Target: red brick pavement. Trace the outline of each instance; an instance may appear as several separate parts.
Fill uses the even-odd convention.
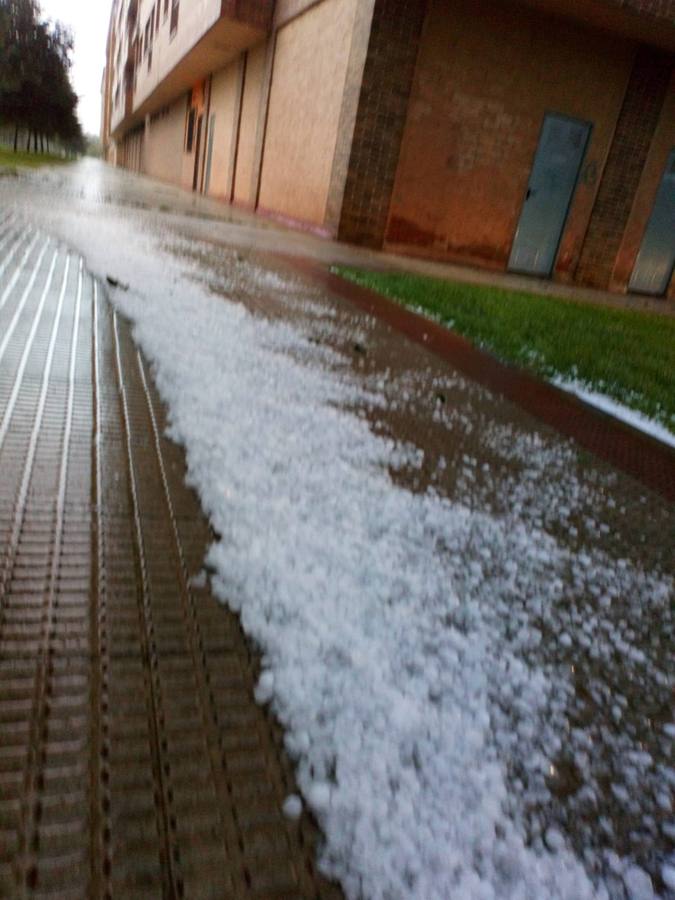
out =
[[[341,278],[311,259],[286,256],[283,261],[326,290],[347,300],[356,306],[383,321],[413,341],[423,346],[475,381],[506,398],[560,433],[575,440],[581,447],[631,476],[670,501],[675,502],[675,451],[644,433],[587,404],[570,394],[534,377],[522,370],[501,362],[446,327],[422,316],[373,291]]]

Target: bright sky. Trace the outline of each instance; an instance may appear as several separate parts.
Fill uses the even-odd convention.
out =
[[[86,133],[98,135],[100,128],[101,84],[102,74],[105,62],[105,47],[111,4],[110,0],[39,0],[45,18],[58,19],[70,27],[74,34],[75,42],[74,64],[72,74],[74,88],[80,99],[78,111],[81,123]]]

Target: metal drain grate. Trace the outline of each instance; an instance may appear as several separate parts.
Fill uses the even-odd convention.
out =
[[[322,880],[313,866],[316,833],[309,819],[293,825],[280,814],[283,798],[294,786],[278,728],[252,700],[257,663],[235,616],[214,601],[207,589],[191,587],[188,573],[198,571],[211,534],[194,495],[184,485],[183,453],[164,438],[164,411],[124,322],[111,309],[80,261],[41,236],[6,219],[0,226],[0,564],[0,896],[107,897],[340,897],[340,890]]]

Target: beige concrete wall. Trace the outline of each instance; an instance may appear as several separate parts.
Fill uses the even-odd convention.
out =
[[[246,67],[244,89],[242,101],[241,119],[234,187],[234,198],[236,202],[247,205],[255,204],[253,180],[257,136],[261,97],[263,88],[267,44],[263,43],[248,53]]]
[[[274,26],[281,27],[289,21],[302,13],[310,7],[316,4],[317,0],[276,0],[274,14]]]
[[[144,130],[141,128],[125,136],[118,146],[117,155],[117,163],[126,169],[138,173],[143,173],[144,143]]]
[[[172,105],[160,118],[151,119],[145,134],[144,161],[144,170],[146,174],[164,181],[180,185],[181,179],[186,103],[184,99]]]
[[[290,217],[320,226],[324,224],[350,49],[358,0],[324,0],[278,31],[271,91],[259,204],[261,208],[282,213]]]
[[[109,36],[110,60],[110,109],[112,133],[119,137],[118,131],[136,126],[145,115],[153,113],[185,92],[199,79],[207,78],[231,63],[244,50],[265,39],[271,26],[273,7],[271,0],[183,0],[172,32],[171,0],[122,0],[120,17],[113,11]],[[138,4],[138,13],[128,17],[130,2]]]
[[[162,0],[162,7],[159,30],[155,31],[152,46],[152,65],[149,70],[145,54],[138,70],[136,91],[134,97],[134,108],[138,107],[177,64],[187,52],[217,20],[221,11],[221,0],[189,0],[180,4],[178,29],[172,37],[170,30],[170,2],[168,16],[164,16]],[[140,30],[144,31],[146,23],[157,0],[139,0],[139,16]]]
[[[236,136],[236,128],[237,112],[236,107],[239,73],[239,64],[235,63],[213,76],[211,91],[210,116],[213,126],[210,178],[208,189],[209,195],[230,200],[233,153],[233,142]]]

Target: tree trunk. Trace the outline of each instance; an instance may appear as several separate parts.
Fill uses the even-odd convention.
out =
[[[18,123],[16,126],[15,124],[14,144],[13,148],[15,153],[17,152],[18,146],[18,142],[19,128]]]
[[[34,153],[37,154],[38,152],[38,136],[37,129],[34,133],[33,137],[34,143]]]
[[[43,153],[43,155],[45,151],[44,146],[44,136],[41,132],[40,139],[40,143],[41,153]]]
[[[30,152],[31,134],[30,128],[27,133],[27,139],[26,152]]]

